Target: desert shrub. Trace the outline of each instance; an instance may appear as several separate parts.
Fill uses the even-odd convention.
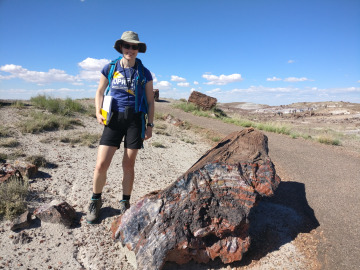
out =
[[[47,137],[45,138],[44,138],[40,140],[38,140],[42,143],[49,144],[57,140],[56,138],[52,137]]]
[[[167,128],[166,124],[156,124],[155,127],[155,129],[159,129],[164,130]]]
[[[13,148],[19,146],[20,144],[16,139],[12,138],[8,138],[0,140],[0,146],[9,148]]]
[[[19,158],[20,157],[25,157],[26,155],[22,149],[18,149],[8,154],[7,155],[7,159],[11,160],[15,160]]]
[[[260,130],[264,130],[264,131],[276,133],[281,134],[289,135],[291,134],[290,129],[286,126],[276,123],[275,124],[271,123],[256,123],[254,127]]]
[[[196,143],[192,140],[188,138],[181,138],[181,141],[184,141],[185,143],[194,144]]]
[[[184,98],[180,98],[182,99],[180,99],[178,100],[182,102],[186,102],[188,101]]]
[[[44,95],[39,95],[35,97],[33,97],[29,100],[33,103],[32,104],[39,108],[44,109],[52,113],[62,115],[72,115],[76,112],[85,112],[85,110],[82,105],[78,102],[73,100],[70,98],[66,98],[65,100],[57,98],[52,98],[48,96]]]
[[[160,135],[171,136],[169,133],[164,130],[155,130],[155,134]]]
[[[69,143],[72,145],[79,144],[83,146],[94,147],[94,143],[95,144],[99,141],[100,137],[100,135],[99,134],[83,133],[81,134],[76,134],[71,137],[68,137],[68,136],[60,138],[60,141],[64,143]]]
[[[330,145],[341,145],[340,140],[335,138],[333,138],[330,136],[324,135],[322,135],[316,138],[316,139],[318,142]]]
[[[3,137],[9,137],[11,133],[10,132],[8,128],[4,126],[0,126],[0,138]]]
[[[20,109],[25,107],[25,104],[21,101],[17,100],[11,104],[12,107]]]
[[[94,118],[96,118],[96,109],[94,105],[88,105],[84,110],[83,114],[84,112],[84,114]]]
[[[43,156],[37,155],[32,155],[34,156],[30,156],[25,159],[25,160],[38,167],[45,167],[47,166],[47,162],[45,158]]]
[[[33,111],[29,115],[33,120],[26,119],[19,123],[19,128],[21,132],[26,133],[38,133],[55,130],[62,129],[69,129],[74,125],[78,125],[80,124],[77,120],[69,118],[70,117],[56,115]]]
[[[162,144],[163,143],[157,142],[153,142],[152,145],[153,147],[158,148],[165,148],[167,147]]]
[[[0,215],[5,216],[6,219],[11,219],[15,217],[15,216],[24,212],[27,206],[26,202],[26,198],[28,193],[28,182],[20,180],[14,177],[10,177],[12,178],[0,185]]]
[[[179,126],[179,128],[186,130],[190,130],[193,126],[190,122],[186,121],[183,121],[182,125]]]
[[[157,112],[155,112],[154,117],[155,120],[163,120],[161,121],[165,120],[165,119],[167,115],[166,114],[162,114]]]
[[[180,109],[186,112],[190,112],[195,115],[198,116],[212,118],[220,118],[227,117],[226,113],[219,108],[215,107],[210,110],[203,110],[201,109],[196,105],[194,103],[183,101],[184,102],[179,102],[174,104],[173,107]]]
[[[244,127],[255,127],[256,123],[246,119],[236,118],[224,117],[226,118],[222,118],[222,120],[223,122],[233,124]]]
[[[0,162],[6,162],[6,161],[8,157],[8,155],[4,153],[0,153]]]
[[[176,108],[180,109],[186,112],[192,112],[199,111],[198,107],[194,104],[190,102],[189,103],[187,102],[178,102],[180,103],[175,103],[174,102],[173,107]]]

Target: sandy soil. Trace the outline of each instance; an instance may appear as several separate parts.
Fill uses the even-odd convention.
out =
[[[31,228],[16,232],[10,231],[10,221],[0,221],[0,268],[9,269],[119,269],[130,270],[134,269],[126,257],[119,244],[111,240],[110,224],[118,213],[117,206],[122,193],[121,182],[122,170],[121,166],[122,148],[116,154],[108,173],[108,180],[103,193],[104,204],[99,223],[92,226],[86,223],[85,216],[91,194],[93,169],[96,161],[97,147],[92,148],[60,142],[59,138],[86,132],[101,135],[102,127],[97,124],[94,118],[82,116],[80,120],[84,126],[76,126],[70,130],[23,135],[16,130],[16,124],[22,117],[13,117],[22,110],[3,105],[0,109],[1,116],[0,125],[8,127],[20,144],[19,148],[28,156],[41,154],[49,162],[56,165],[49,168],[41,168],[36,178],[30,180],[31,194],[29,200],[29,207],[34,208],[54,200],[65,200],[75,208],[79,217],[79,225],[69,229],[59,225],[35,221]],[[257,221],[252,233],[254,237],[253,246],[245,256],[242,262],[225,265],[218,260],[203,266],[192,262],[183,266],[167,263],[163,269],[318,269],[322,266],[318,259],[317,246],[323,237],[319,231],[313,230],[295,234],[292,228],[301,225],[303,217],[291,208],[270,200],[263,200],[250,219]],[[144,195],[154,190],[165,188],[190,167],[211,147],[211,142],[205,140],[201,133],[176,127],[166,121],[156,120],[153,138],[145,143],[145,149],[141,150],[137,158],[134,190],[131,201],[134,202]],[[170,103],[161,103],[162,111],[171,111]],[[15,149],[1,147],[0,152],[9,153]],[[161,143],[165,148],[154,147],[153,142]],[[279,169],[278,173],[283,179],[286,173]],[[44,139],[54,138],[51,143],[43,143]],[[269,233],[269,228],[276,228],[276,233]],[[279,222],[279,215],[288,222]]]

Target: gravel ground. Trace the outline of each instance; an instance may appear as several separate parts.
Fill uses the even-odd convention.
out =
[[[351,151],[342,147],[333,147],[280,135],[268,134],[270,154],[282,182],[275,196],[262,201],[250,217],[251,226],[252,246],[242,261],[226,265],[217,260],[206,265],[197,264],[193,262],[180,266],[168,262],[163,269],[331,269],[356,269],[360,268],[359,247],[356,240],[360,238],[357,226],[359,201],[359,173],[360,155],[355,151]],[[70,229],[54,224],[35,222],[31,228],[15,233],[10,230],[10,221],[0,221],[0,268],[9,269],[119,269],[130,270],[134,269],[119,244],[113,241],[109,230],[111,222],[117,214],[117,203],[121,195],[121,152],[116,154],[108,174],[108,181],[104,191],[104,203],[99,224],[89,226],[84,219],[91,193],[93,169],[95,164],[97,147],[92,148],[60,142],[58,138],[86,132],[99,135],[102,129],[91,117],[82,117],[83,126],[77,126],[71,130],[22,135],[15,129],[17,121],[22,119],[13,116],[18,114],[19,109],[8,107],[0,107],[1,118],[0,125],[8,127],[20,144],[19,148],[28,155],[42,155],[50,162],[57,165],[51,168],[41,168],[38,176],[30,181],[31,195],[29,206],[33,208],[56,199],[65,200],[75,208],[80,220],[79,225]],[[211,147],[208,141],[204,139],[203,134],[178,128],[164,121],[156,120],[156,125],[161,127],[151,140],[145,143],[145,149],[139,152],[136,167],[136,177],[132,202],[153,190],[162,189],[171,183],[194,163]],[[170,102],[158,102],[157,111],[161,113],[170,113],[180,119],[223,135],[241,129],[215,120],[197,117],[172,108]],[[10,152],[15,149],[1,147],[0,152]],[[164,148],[153,147],[154,141],[162,144]],[[50,143],[41,142],[50,138],[55,139]]]

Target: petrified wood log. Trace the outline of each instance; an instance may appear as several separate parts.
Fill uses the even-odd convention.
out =
[[[217,99],[206,95],[202,93],[195,91],[193,91],[189,97],[187,101],[193,103],[199,107],[204,110],[209,110],[213,108],[216,104],[217,103]]]
[[[153,89],[154,95],[154,99],[155,101],[159,101],[159,89]]]
[[[113,238],[119,238],[123,245],[135,252],[138,269],[161,269],[165,261],[173,261],[179,264],[186,263],[192,259],[198,262],[205,263],[218,257],[225,263],[241,260],[244,252],[248,250],[250,244],[248,216],[251,208],[255,205],[260,197],[273,195],[275,190],[280,182],[280,178],[276,174],[274,166],[268,155],[267,137],[262,133],[251,128],[230,134],[216,146],[203,155],[190,169],[165,190],[154,192],[145,196],[121,216],[117,218],[112,225]]]

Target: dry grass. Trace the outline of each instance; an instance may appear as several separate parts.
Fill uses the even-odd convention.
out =
[[[8,181],[0,185],[0,215],[4,217],[9,220],[22,213],[26,210],[27,206],[26,199],[28,192],[28,182],[15,177],[11,177]]]

